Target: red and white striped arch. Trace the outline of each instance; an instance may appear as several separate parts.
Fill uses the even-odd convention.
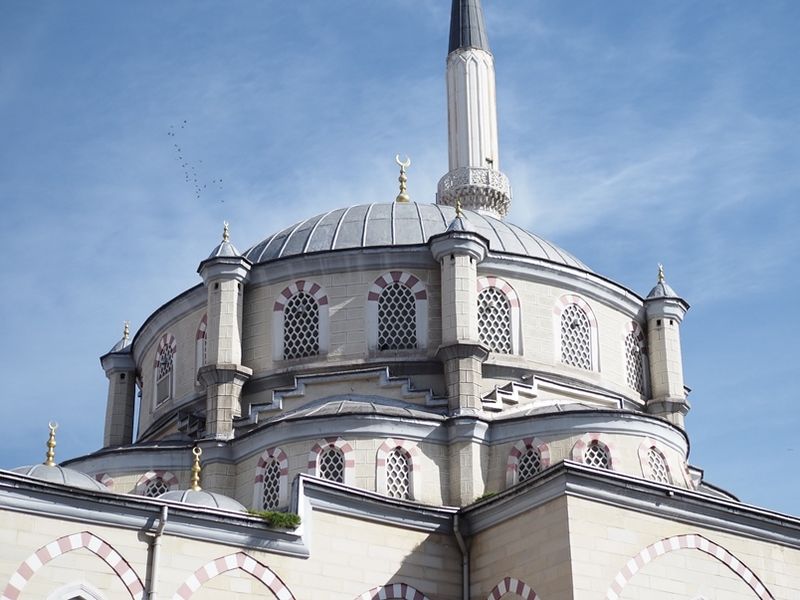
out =
[[[109,490],[113,490],[114,484],[114,480],[106,473],[103,473],[95,475],[95,480],[101,483]]]
[[[596,443],[605,449],[609,458],[609,470],[617,470],[619,457],[614,444],[610,441],[606,435],[594,432],[590,432],[581,436],[574,445],[571,452],[571,460],[585,465],[585,451],[591,444]]]
[[[196,571],[181,585],[173,596],[173,600],[189,600],[196,591],[208,581],[221,574],[238,569],[250,575],[263,584],[279,600],[295,600],[294,596],[286,585],[270,568],[243,552],[239,552],[212,560]]]
[[[177,342],[175,336],[171,334],[164,334],[160,340],[155,354],[154,363],[154,368],[158,368],[160,356],[165,349],[169,349],[173,357],[174,357],[177,351]]]
[[[179,485],[179,479],[170,471],[159,470],[157,471],[150,471],[141,476],[136,485],[134,492],[142,496],[145,492],[149,483],[157,479],[161,479],[168,487],[170,491],[177,489]]]
[[[510,487],[518,482],[518,473],[517,473],[519,458],[531,448],[536,448],[539,452],[542,471],[550,466],[550,451],[548,445],[537,437],[529,437],[518,441],[512,447],[507,458],[506,477],[506,485]]]
[[[509,303],[510,307],[510,323],[511,333],[512,353],[517,355],[522,354],[522,336],[520,300],[516,292],[508,282],[496,276],[482,276],[477,279],[477,292],[479,297],[481,292],[488,288],[494,288],[500,291],[505,296]]]
[[[593,311],[588,303],[580,296],[573,294],[565,294],[559,298],[553,308],[554,351],[556,363],[561,364],[561,320],[564,310],[571,305],[574,305],[581,309],[588,319],[590,332],[591,362],[593,371],[600,371],[599,356],[599,337],[597,320]]]
[[[11,576],[4,590],[0,600],[18,600],[26,585],[39,569],[53,559],[74,550],[85,548],[102,560],[110,567],[121,581],[128,593],[131,600],[143,600],[144,587],[140,579],[129,563],[108,543],[88,531],[81,532],[61,537],[38,549],[25,560]]]
[[[376,455],[376,491],[381,494],[387,494],[387,471],[386,467],[388,455],[398,448],[403,452],[409,463],[409,487],[411,499],[418,499],[421,489],[422,491],[420,458],[421,454],[416,444],[408,440],[388,438],[381,445],[378,449]]]
[[[627,562],[614,579],[606,594],[606,600],[619,600],[622,592],[625,587],[641,568],[663,555],[670,552],[686,549],[698,550],[712,556],[740,578],[745,584],[749,586],[760,600],[774,600],[773,596],[753,571],[726,549],[698,534],[686,534],[663,539],[645,548]]]
[[[254,480],[254,492],[253,507],[259,509],[263,506],[262,502],[263,496],[263,485],[266,469],[271,462],[276,461],[279,469],[279,506],[286,506],[288,502],[288,458],[285,452],[279,447],[271,447],[264,451],[259,458],[256,469],[256,474]]]
[[[675,476],[669,466],[668,453],[667,447],[662,443],[656,440],[646,437],[640,444],[638,448],[638,455],[644,479],[652,480],[653,476],[649,461],[649,452],[652,447],[661,454],[663,458],[667,469],[667,473],[671,483],[675,483]]]
[[[330,447],[334,447],[338,449],[342,452],[344,459],[344,483],[351,486],[355,484],[355,453],[350,443],[339,437],[332,437],[317,441],[309,452],[308,467],[308,474],[319,477],[318,468],[318,464],[319,456],[322,451]]]
[[[498,583],[488,596],[486,600],[499,600],[508,593],[516,594],[524,600],[540,600],[538,596],[528,584],[518,579],[510,577],[505,577],[502,581]]]
[[[297,280],[284,288],[278,295],[273,306],[273,360],[283,360],[284,352],[284,344],[285,308],[288,301],[299,292],[307,293],[316,301],[319,311],[319,324],[318,339],[320,355],[326,354],[329,349],[330,331],[329,300],[327,294],[323,287],[316,282],[305,280]]]
[[[427,596],[415,588],[405,583],[395,583],[384,586],[379,586],[371,589],[357,597],[355,600],[430,600]]]
[[[399,283],[410,289],[415,298],[416,328],[417,347],[424,350],[427,346],[428,336],[428,294],[424,283],[413,273],[402,271],[390,271],[382,275],[375,280],[369,290],[365,309],[367,344],[370,351],[378,351],[378,307],[380,297],[386,287],[394,283]]]

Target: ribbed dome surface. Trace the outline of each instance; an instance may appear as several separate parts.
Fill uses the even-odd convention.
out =
[[[416,245],[425,244],[433,236],[445,232],[455,217],[455,209],[444,205],[393,202],[352,206],[317,215],[268,237],[245,252],[244,256],[255,264],[281,258],[309,253],[373,247]],[[514,225],[492,217],[465,210],[463,214],[477,233],[487,239],[491,251],[533,257],[588,271],[588,267],[568,253],[547,241]]]
[[[246,512],[247,509],[240,503],[234,499],[224,495],[204,490],[176,490],[166,492],[160,495],[159,499],[167,500],[181,503],[221,509],[236,512]]]
[[[42,464],[37,464],[30,466],[25,466],[12,469],[12,472],[27,476],[36,479],[53,483],[61,484],[83,489],[102,491],[108,491],[107,487],[90,476],[81,472],[61,466],[50,466]]]

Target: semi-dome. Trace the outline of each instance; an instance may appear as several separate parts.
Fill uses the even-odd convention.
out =
[[[410,202],[406,203],[391,202],[357,205],[326,212],[300,222],[270,236],[248,249],[243,255],[254,264],[281,258],[311,253],[374,247],[425,245],[432,236],[446,232],[456,216],[456,209],[450,206]],[[473,211],[464,210],[463,215],[474,228],[474,232],[488,239],[490,251],[532,257],[587,271],[591,270],[571,254],[542,238],[506,221]]]
[[[86,474],[76,470],[56,465],[51,466],[44,464],[31,465],[14,468],[11,472],[20,474],[29,477],[43,481],[65,485],[77,488],[99,491],[108,491],[105,485]]]
[[[187,504],[214,508],[236,512],[246,512],[247,510],[243,505],[234,499],[225,495],[204,490],[190,490],[177,490],[165,492],[158,497],[160,499]]]

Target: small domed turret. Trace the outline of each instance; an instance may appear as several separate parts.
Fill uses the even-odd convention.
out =
[[[195,446],[192,451],[194,456],[194,463],[192,469],[192,477],[190,489],[169,491],[160,495],[159,499],[188,504],[237,512],[246,512],[247,509],[240,503],[234,499],[222,494],[202,490],[200,486],[200,477],[201,473],[200,458],[202,451],[199,447]]]

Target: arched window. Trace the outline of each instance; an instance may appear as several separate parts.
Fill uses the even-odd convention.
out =
[[[547,444],[540,439],[535,437],[520,440],[513,445],[509,452],[506,467],[506,485],[511,486],[531,478],[550,466],[550,450]]]
[[[143,495],[147,497],[154,498],[158,497],[170,489],[168,484],[160,477],[157,477],[150,480],[146,485],[144,489]]]
[[[598,468],[606,469],[610,469],[611,465],[611,461],[609,453],[604,444],[597,440],[593,440],[584,450],[583,461],[586,465]]]
[[[284,325],[283,340],[284,344],[283,359],[303,358],[319,354],[319,308],[317,303],[311,295],[301,291],[290,298],[284,307]]]
[[[416,319],[416,302],[413,294],[409,288],[401,283],[392,283],[385,288],[381,294],[378,303],[378,349],[383,350],[392,350],[413,349],[417,348]]]
[[[651,446],[648,451],[648,455],[647,459],[651,479],[657,482],[667,484],[671,483],[668,469],[664,455],[654,446]]]
[[[272,458],[263,470],[263,482],[261,502],[261,507],[265,510],[276,510],[280,505],[280,492],[281,470],[278,460]]]
[[[520,482],[528,479],[539,473],[542,469],[542,462],[540,454],[537,448],[533,447],[529,447],[524,454],[520,455],[517,467],[517,480]]]
[[[207,363],[207,314],[202,317],[196,332],[195,357],[195,370],[197,374],[198,370]],[[199,377],[196,382],[200,384]]]
[[[389,351],[421,349],[427,347],[427,293],[424,285],[414,274],[398,271],[392,271],[376,279],[369,291],[365,314],[366,318],[365,328],[367,336],[367,343],[369,351]]]
[[[289,360],[306,358],[326,354],[329,346],[329,301],[324,289],[318,284],[311,281],[298,280],[285,288],[279,295],[273,306],[273,322],[274,326],[273,341],[273,359],[278,360]]]
[[[317,464],[317,475],[321,478],[340,483],[344,483],[345,465],[344,454],[340,449],[334,446],[328,446],[319,453]]]
[[[157,349],[154,367],[154,376],[155,384],[154,389],[155,405],[157,406],[172,398],[174,395],[175,384],[174,375],[174,365],[177,346],[174,336],[165,334],[162,338]]]
[[[588,370],[592,370],[592,349],[590,323],[586,313],[576,304],[570,304],[562,311],[560,328],[561,338],[561,363]]]
[[[626,379],[628,386],[637,391],[639,394],[644,395],[645,391],[645,337],[639,324],[631,321],[624,339],[625,351]]]
[[[495,287],[487,287],[478,294],[478,322],[479,340],[493,352],[503,354],[512,354],[511,304],[501,290]]]
[[[395,447],[388,455],[386,459],[386,487],[387,495],[393,498],[402,499],[411,499],[410,479],[411,463],[410,457],[406,451],[400,447]]]

